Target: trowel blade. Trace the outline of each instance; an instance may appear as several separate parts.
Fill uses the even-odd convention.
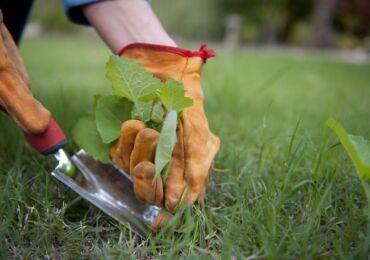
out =
[[[149,231],[149,227],[158,214],[161,208],[144,204],[137,199],[134,193],[132,180],[124,171],[118,168],[113,163],[104,164],[97,161],[91,157],[81,150],[72,157],[72,161],[78,170],[72,178],[64,174],[61,161],[52,173],[53,176],[91,203],[111,217],[122,223],[129,223],[135,233],[142,237],[146,237]],[[55,156],[59,161],[63,160],[64,154]]]

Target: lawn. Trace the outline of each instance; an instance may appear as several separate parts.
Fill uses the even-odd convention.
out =
[[[369,253],[370,229],[365,211],[366,201],[360,180],[349,158],[333,133],[324,124],[327,117],[333,117],[343,124],[350,133],[370,138],[369,102],[370,94],[370,65],[348,63],[316,55],[295,55],[274,51],[249,50],[230,52],[219,50],[217,59],[209,59],[203,71],[203,85],[206,96],[205,107],[212,129],[222,139],[222,147],[216,159],[216,168],[223,169],[212,174],[208,189],[205,209],[195,206],[183,211],[184,223],[176,232],[168,230],[146,240],[138,240],[127,225],[120,225],[64,187],[49,174],[55,165],[54,159],[40,156],[26,145],[18,128],[4,115],[0,115],[0,256],[24,258],[75,258],[79,256],[94,258],[143,257],[226,258],[365,258]],[[20,46],[33,82],[32,88],[35,95],[52,113],[68,135],[79,117],[91,109],[94,94],[110,92],[110,84],[105,78],[105,65],[110,53],[99,41],[59,37],[27,39]],[[66,149],[71,153],[75,152],[77,148],[71,140]]]

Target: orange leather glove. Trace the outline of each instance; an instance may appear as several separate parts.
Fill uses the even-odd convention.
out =
[[[42,106],[38,101],[34,99],[29,88],[30,82],[25,66],[16,46],[11,36],[3,22],[3,17],[0,9],[0,108],[5,109],[14,119],[18,124],[26,133],[35,134],[39,134],[45,132],[49,124],[51,115],[49,111]]]
[[[155,173],[154,159],[156,146],[159,140],[159,133],[152,129],[146,128],[143,122],[136,120],[130,120],[123,123],[120,137],[116,143],[111,149],[110,154],[113,162],[130,174],[134,183],[134,190],[137,197],[144,202],[162,207],[170,212],[175,213],[179,206],[184,203],[191,204],[198,200],[203,201],[208,180],[214,158],[220,147],[220,139],[211,132],[208,125],[208,121],[204,113],[203,104],[204,95],[200,85],[202,67],[207,58],[214,56],[214,52],[206,49],[203,45],[198,52],[194,52],[172,47],[139,43],[127,46],[119,54],[139,62],[143,68],[163,81],[170,77],[183,83],[186,91],[185,95],[193,99],[193,106],[183,110],[182,114],[177,127],[177,142],[173,152],[167,179],[164,186],[160,177],[153,180]],[[156,224],[160,226],[168,218],[160,216]]]

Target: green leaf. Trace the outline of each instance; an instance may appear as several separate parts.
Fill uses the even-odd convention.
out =
[[[159,124],[163,123],[164,119],[164,111],[162,107],[162,103],[159,101],[158,101],[154,104],[151,115],[151,120],[156,123]]]
[[[151,120],[151,116],[153,105],[153,101],[148,102],[144,102],[138,101],[138,102],[134,104],[133,109],[131,114],[131,118],[140,120],[144,122],[147,122]]]
[[[139,101],[143,102],[147,102],[155,100],[157,97],[157,92],[153,92],[149,94],[141,97],[140,96]],[[164,85],[159,86],[161,87]]]
[[[117,96],[121,97],[125,97],[130,100],[137,104],[140,98],[145,97],[152,95],[155,91],[161,88],[162,84],[159,79],[153,77],[153,75],[146,71],[141,68],[140,64],[125,57],[121,57],[114,55],[112,55],[106,65],[107,72],[106,76],[112,83],[112,87],[113,91]]]
[[[356,136],[347,134],[343,126],[330,117],[326,122],[326,125],[334,131],[354,164],[359,174],[365,179],[370,179],[370,141],[365,139],[361,136]]]
[[[109,162],[109,153],[110,145],[103,143],[103,142],[96,128],[96,123],[93,115],[90,115],[83,117],[79,120],[75,126],[72,131],[73,138],[79,147],[83,149],[91,156],[95,159],[105,163]]]
[[[112,142],[118,138],[119,136],[122,123],[130,118],[131,115],[132,103],[126,99],[122,98],[118,98],[114,96],[110,95],[111,96],[99,96],[96,98],[95,113],[96,127],[101,137],[103,142],[107,144]]]
[[[170,163],[173,150],[177,140],[176,134],[177,120],[177,113],[174,109],[168,112],[163,124],[163,126],[160,135],[159,142],[156,149],[155,160],[156,176],[159,176],[164,168]],[[166,179],[163,179],[164,184]]]
[[[164,185],[166,182],[167,177],[170,169],[170,163],[167,163],[162,171],[161,175],[162,177],[162,181]]]
[[[185,90],[182,83],[181,83],[171,78],[166,81],[165,86],[160,89],[159,92],[159,97],[164,106],[166,107],[168,111],[170,110],[174,110],[179,113],[180,112],[185,108],[193,105],[193,101],[189,98],[184,96],[185,92]]]

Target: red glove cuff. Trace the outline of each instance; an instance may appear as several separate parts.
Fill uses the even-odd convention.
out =
[[[208,58],[216,57],[216,53],[215,51],[211,49],[207,49],[207,48],[206,44],[202,44],[199,49],[198,51],[193,51],[179,48],[170,46],[153,44],[141,43],[134,43],[126,46],[117,53],[119,56],[123,55],[125,51],[129,49],[136,48],[152,49],[154,50],[168,52],[180,55],[186,57],[198,57],[202,58],[205,63]]]

